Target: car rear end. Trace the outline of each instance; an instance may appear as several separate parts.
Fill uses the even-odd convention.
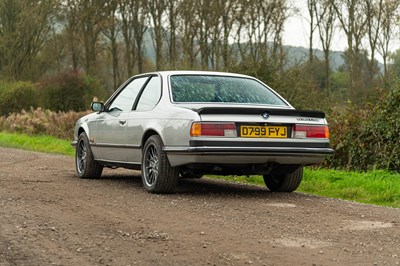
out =
[[[172,165],[180,165],[200,163],[219,164],[265,164],[269,163],[306,165],[320,163],[334,151],[329,148],[329,132],[324,113],[319,111],[303,111],[295,110],[289,103],[273,90],[258,80],[248,76],[224,73],[202,72],[171,74],[170,79],[171,100],[176,105],[197,112],[199,119],[193,122],[189,131],[190,137],[188,146],[171,148],[165,147]]]
[[[291,109],[245,108],[228,106],[223,108],[209,107],[194,110],[199,113],[200,119],[191,124],[189,146],[173,150],[168,150],[170,157],[171,164],[181,165],[195,163],[224,164],[253,164],[251,165],[272,163],[281,164],[292,164],[307,165],[320,163],[334,151],[329,148],[329,130],[323,113],[312,111],[299,111]]]

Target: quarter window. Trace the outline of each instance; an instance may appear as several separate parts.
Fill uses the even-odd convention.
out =
[[[161,95],[161,85],[160,78],[157,76],[153,76],[146,86],[141,96],[140,97],[136,110],[144,111],[146,110],[150,110],[155,107],[159,100]]]
[[[114,100],[110,106],[109,109],[110,111],[114,111],[114,110],[126,112],[131,111],[133,107],[133,105],[138,94],[145,83],[147,81],[148,77],[142,77],[133,80],[127,85],[124,88]]]

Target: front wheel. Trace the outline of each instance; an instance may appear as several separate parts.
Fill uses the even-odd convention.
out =
[[[80,178],[87,179],[92,179],[99,178],[101,175],[103,170],[103,166],[94,160],[93,154],[91,149],[89,145],[89,141],[87,136],[85,132],[83,132],[79,135],[76,149],[75,160],[76,166],[76,170],[77,174]]]
[[[279,171],[275,173],[273,172],[267,175],[263,175],[263,178],[266,185],[268,189],[272,192],[292,192],[296,190],[299,186],[301,182],[303,175],[303,166],[300,166],[294,170],[289,172]]]
[[[145,143],[142,155],[142,162],[141,166],[142,174],[142,182],[144,187],[148,192],[155,193],[168,193],[172,191],[175,187],[177,183],[179,171],[179,167],[172,167],[169,162],[166,154],[163,150],[163,144],[161,138],[157,135],[153,135]]]

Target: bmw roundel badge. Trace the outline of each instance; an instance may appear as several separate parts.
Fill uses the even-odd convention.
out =
[[[268,114],[270,113],[264,112],[266,113],[262,113],[262,117],[265,119],[268,119],[270,115]]]

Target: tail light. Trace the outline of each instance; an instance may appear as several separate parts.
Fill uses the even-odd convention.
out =
[[[214,136],[231,137],[235,137],[237,136],[236,127],[234,123],[202,123],[194,122],[191,127],[190,134],[191,137],[206,136]]]
[[[330,137],[328,126],[308,125],[299,125],[297,124],[293,126],[293,138],[324,138],[329,139]]]

